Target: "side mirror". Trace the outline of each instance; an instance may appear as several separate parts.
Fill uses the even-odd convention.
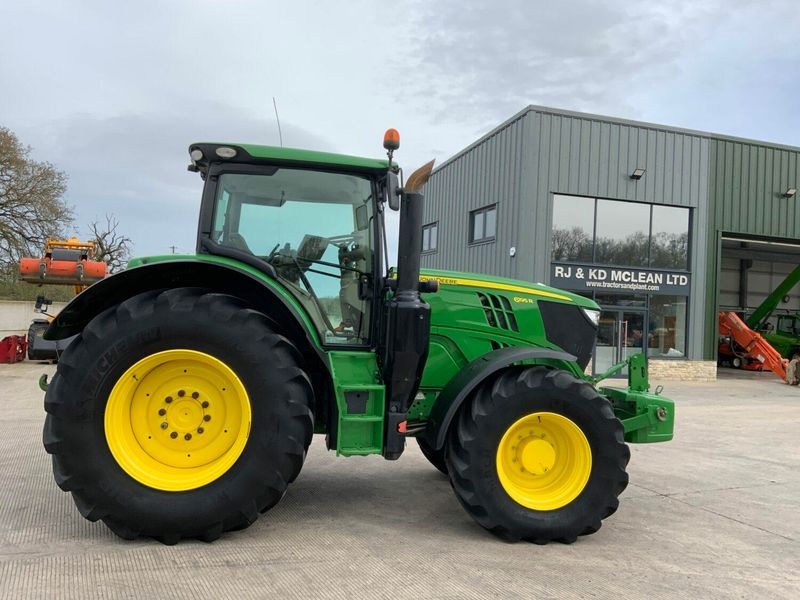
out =
[[[392,171],[387,171],[386,184],[387,202],[390,209],[396,211],[400,210],[399,182],[397,174]]]

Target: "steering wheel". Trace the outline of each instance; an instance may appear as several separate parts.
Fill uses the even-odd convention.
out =
[[[267,262],[271,262],[274,257],[278,254],[278,248],[280,247],[280,243],[279,243],[274,246],[274,247],[269,254],[266,259]]]

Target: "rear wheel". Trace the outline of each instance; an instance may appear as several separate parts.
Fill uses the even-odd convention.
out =
[[[508,541],[526,540],[538,543],[553,541],[571,543],[580,535],[594,533],[600,528],[602,520],[616,511],[619,495],[629,482],[625,470],[630,454],[623,438],[623,428],[608,402],[590,385],[563,371],[536,366],[509,369],[477,390],[470,403],[459,412],[454,430],[448,438],[446,458],[453,488],[462,505],[479,524]]]
[[[276,504],[300,470],[311,438],[313,391],[298,352],[289,340],[273,331],[267,316],[247,308],[238,298],[186,288],[141,294],[95,317],[63,355],[45,398],[44,448],[52,455],[56,483],[71,494],[82,515],[91,521],[101,519],[121,537],[149,536],[170,544],[185,538],[216,539],[223,531],[247,527],[262,512]]]

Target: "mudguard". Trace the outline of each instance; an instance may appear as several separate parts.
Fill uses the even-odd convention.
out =
[[[105,310],[137,294],[152,290],[180,287],[201,287],[214,291],[236,295],[248,300],[258,309],[305,339],[318,356],[323,356],[318,337],[309,318],[300,306],[293,302],[288,293],[281,289],[265,275],[248,265],[236,263],[230,259],[204,256],[145,263],[121,272],[92,285],[77,296],[59,313],[43,336],[47,340],[58,340],[80,333],[90,320]]]
[[[443,447],[450,424],[462,404],[479,384],[493,374],[517,362],[538,359],[554,360],[575,363],[576,357],[565,352],[546,348],[525,346],[523,347],[507,347],[490,352],[474,360],[455,375],[445,386],[436,399],[429,416],[424,434],[429,444],[437,450]]]

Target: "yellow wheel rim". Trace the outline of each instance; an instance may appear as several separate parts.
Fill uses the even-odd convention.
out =
[[[511,498],[521,505],[533,510],[544,511],[556,510],[572,502],[584,489],[591,473],[592,457],[590,446],[583,432],[573,421],[562,415],[549,412],[536,412],[521,418],[511,425],[503,436],[499,444],[496,457],[497,472],[501,485]]]
[[[113,387],[107,403],[104,422],[106,439],[112,455],[123,470],[137,481],[152,488],[168,491],[184,491],[198,488],[217,479],[230,469],[242,453],[249,435],[251,416],[249,397],[241,381],[227,365],[213,356],[193,350],[175,349],[156,353],[139,360],[122,375]]]

